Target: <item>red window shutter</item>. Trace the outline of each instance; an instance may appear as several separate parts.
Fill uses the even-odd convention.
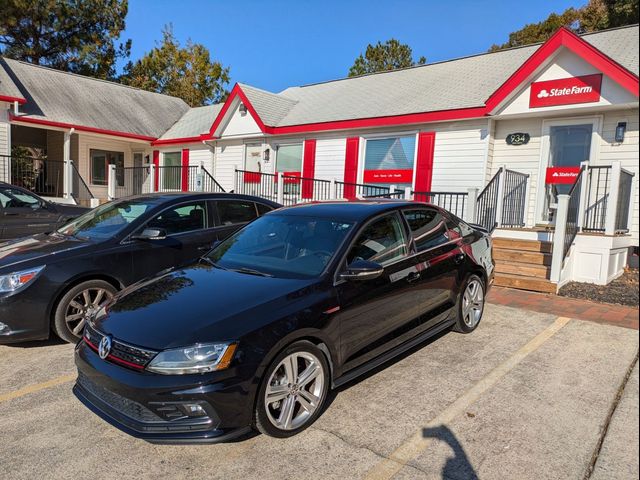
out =
[[[153,150],[153,163],[155,168],[154,187],[153,185],[154,191],[158,191],[159,181],[160,172],[159,169],[159,162],[160,154],[159,150]]]
[[[181,172],[181,189],[184,193],[189,190],[189,153],[190,153],[189,149],[182,149],[181,164],[182,165]]]
[[[304,143],[303,165],[302,178],[303,176],[301,191],[301,195],[302,199],[313,199],[314,187],[313,180],[315,173],[315,171],[316,139],[307,139]]]
[[[358,161],[359,141],[359,137],[352,137],[346,140],[345,164],[344,171],[344,187],[343,196],[347,199],[354,199],[356,191],[355,184],[357,180]]]
[[[418,136],[418,144],[416,168],[416,175],[414,191],[419,192],[430,192],[432,185],[435,139],[435,132],[421,132]]]

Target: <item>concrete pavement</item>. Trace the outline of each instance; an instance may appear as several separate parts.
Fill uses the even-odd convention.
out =
[[[238,443],[203,446],[158,446],[128,437],[93,415],[71,395],[72,346],[52,343],[25,347],[0,346],[0,479],[54,478],[209,478],[213,479],[330,478],[465,478],[500,479],[583,478],[598,444],[612,403],[638,348],[638,331],[576,320],[559,320],[557,316],[489,304],[481,325],[473,335],[447,333],[365,377],[340,389],[320,419],[304,433],[283,441],[258,435]],[[637,478],[638,371],[637,366],[615,413],[596,464],[594,478]],[[628,440],[635,424],[635,444]]]

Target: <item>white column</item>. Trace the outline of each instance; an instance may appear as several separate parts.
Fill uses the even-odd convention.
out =
[[[276,202],[282,205],[284,201],[284,183],[283,176],[282,172],[277,172],[277,197]]]
[[[114,164],[110,164],[108,170],[108,190],[107,197],[108,195],[108,200],[112,200],[116,198],[116,167]]]
[[[564,257],[564,244],[566,231],[568,212],[569,201],[570,197],[566,194],[560,194],[558,197],[558,204],[556,214],[555,229],[553,237],[553,243],[552,260],[550,280],[555,283],[559,283]]]
[[[155,191],[155,181],[157,173],[156,169],[156,165],[154,163],[150,163],[152,164],[149,164],[149,192],[151,193]]]
[[[410,187],[405,187],[404,194],[404,196],[405,200],[409,200],[409,201],[413,200],[412,195],[412,188]]]
[[[610,185],[609,198],[607,199],[605,223],[605,235],[614,235],[615,231],[617,211],[621,172],[621,165],[619,161],[614,161],[612,164]]]
[[[498,181],[498,189],[496,211],[496,215],[495,220],[497,224],[497,228],[501,227],[502,225],[503,210],[505,187],[506,166],[502,166],[500,169],[500,175]]]
[[[464,220],[470,223],[476,223],[476,219],[477,199],[479,193],[479,189],[476,187],[472,188],[468,188],[467,206],[465,210],[465,216]]]
[[[64,169],[63,176],[63,198],[71,198],[72,194],[72,189],[73,185],[72,178],[72,166],[70,156],[70,148],[71,132],[66,131],[64,132],[63,149],[63,165]]]
[[[329,194],[329,198],[332,200],[337,199],[336,179],[334,178],[332,178],[330,184]]]

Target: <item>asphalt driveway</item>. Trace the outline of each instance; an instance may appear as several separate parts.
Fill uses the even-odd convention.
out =
[[[53,342],[21,346],[0,346],[0,478],[14,479],[51,478],[113,478],[304,479],[326,478],[413,479],[417,478],[482,479],[600,478],[638,478],[638,333],[634,330],[489,304],[483,321],[474,335],[445,334],[337,392],[325,413],[310,429],[291,439],[278,440],[259,435],[235,443],[203,446],[158,446],[128,437],[99,419],[80,404],[70,392],[74,375],[72,346]]]

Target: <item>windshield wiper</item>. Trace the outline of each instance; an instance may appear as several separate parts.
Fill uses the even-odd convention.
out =
[[[242,267],[237,269],[232,269],[232,271],[253,275],[267,277],[273,277],[273,275],[246,267]]]
[[[223,267],[215,262],[209,258],[205,256],[201,257],[198,259],[201,260],[205,261],[215,268],[221,269],[224,270],[228,270],[227,268]]]

